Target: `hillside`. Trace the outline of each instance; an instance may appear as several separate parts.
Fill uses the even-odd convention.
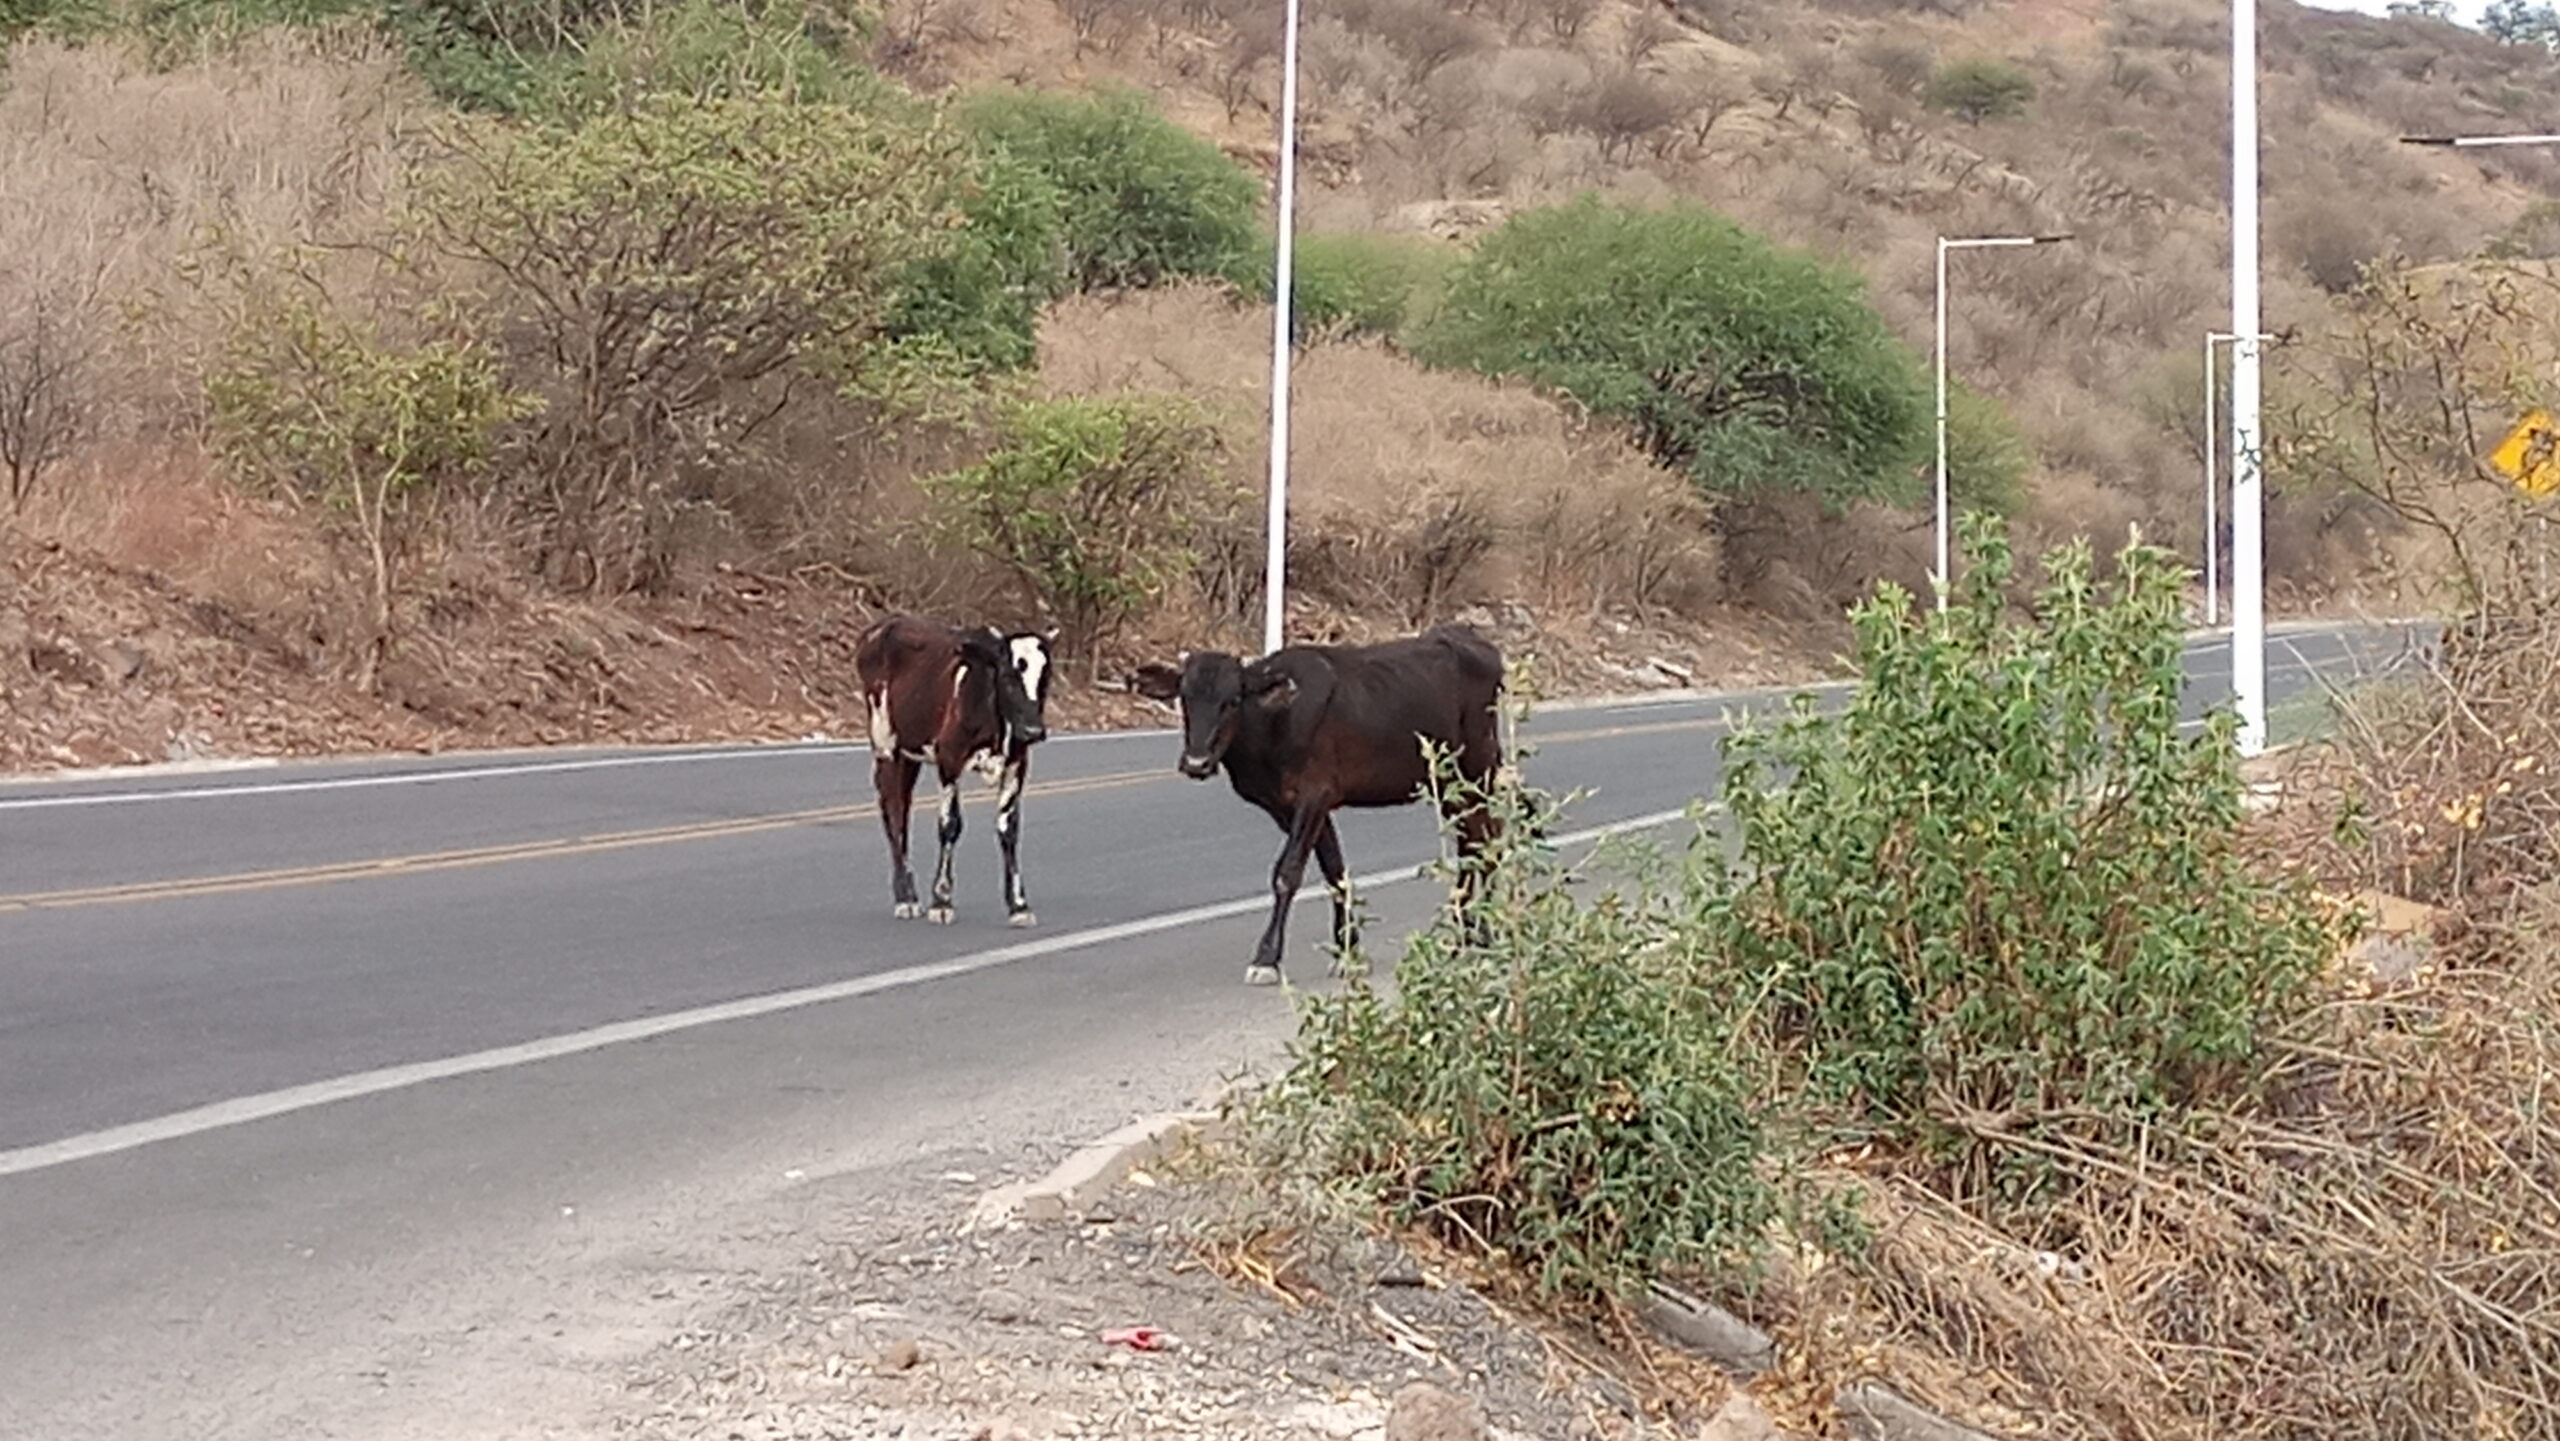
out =
[[[1027,621],[1047,604],[1020,572],[956,541],[937,478],[988,454],[1005,401],[983,397],[916,414],[802,368],[724,372],[572,443],[508,272],[488,251],[427,266],[393,223],[451,159],[503,130],[451,131],[454,108],[526,106],[464,24],[431,7],[333,14],[202,4],[131,18],[67,12],[11,51],[0,112],[0,389],[10,404],[11,515],[0,521],[0,762],[44,767],[201,753],[852,732],[851,632],[884,606]],[[2142,534],[2195,552],[2199,335],[2225,322],[2223,8],[2203,0],[1777,4],[1745,0],[1355,0],[1318,7],[1304,40],[1305,232],[1402,237],[1458,255],[1508,217],[1589,192],[1641,203],[1688,198],[1860,276],[1891,333],[1926,353],[1933,235],[2067,228],[2073,246],[1959,260],[1951,366],[2012,416],[2031,456],[2017,513],[2027,545]],[[1703,495],[1608,422],[1524,385],[1419,365],[1395,337],[1311,338],[1299,366],[1294,625],[1308,637],[1373,635],[1461,613],[1490,624],[1555,687],[1796,679],[1830,663],[1841,605],[1881,578],[1923,584],[1926,518],[1888,499],[1831,514],[1784,492]],[[2366,20],[2273,3],[2264,19],[2269,327],[2316,325],[2362,262],[2395,248],[2420,260],[2560,245],[2560,162],[2533,151],[2415,154],[2394,133],[2529,123],[2549,59],[2432,20]],[[760,10],[576,11],[588,32],[550,32],[563,91],[685,73],[858,105],[870,69],[924,96],[1126,83],[1257,176],[1271,170],[1277,15],[1220,0],[890,0],[879,14],[769,25]],[[1126,620],[1092,636],[1062,709],[1077,721],[1130,714],[1128,699],[1081,683],[1158,649],[1255,638],[1258,527],[1268,312],[1217,281],[1163,277],[1057,297],[1039,316],[1032,395],[1107,407],[1133,389],[1191,402],[1203,451],[1175,568],[1137,578]],[[403,448],[396,545],[372,551],[299,447],[433,381],[481,427],[429,459]],[[2393,600],[2401,541],[2369,500],[2309,492],[2274,497],[2269,560],[2280,606]],[[592,483],[631,486],[628,522],[596,510],[569,546],[561,467],[601,446],[642,457]],[[326,358],[399,361],[351,392]],[[244,427],[242,406],[288,402],[292,422]],[[646,460],[632,425],[676,435]]]

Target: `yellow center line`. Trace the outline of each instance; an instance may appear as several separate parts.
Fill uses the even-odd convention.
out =
[[[876,804],[850,804],[723,820],[311,865],[0,896],[0,913],[198,897],[591,854],[667,844],[729,838],[879,814]],[[1024,795],[1057,796],[1111,789],[1174,778],[1175,772],[1169,767],[1028,785]],[[964,805],[993,798],[991,791],[965,795]]]
[[[429,852],[245,872],[0,895],[0,914],[210,896],[593,854],[667,844],[716,840],[878,815],[877,804],[849,804],[729,819]],[[1539,746],[1723,728],[1730,718],[1721,714],[1592,728],[1528,737]],[[1179,778],[1173,766],[1030,784],[1024,795],[1049,797],[1101,791]],[[963,806],[975,806],[993,798],[990,790],[965,794]]]

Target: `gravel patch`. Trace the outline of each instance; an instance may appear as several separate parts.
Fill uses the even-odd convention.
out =
[[[1465,1285],[1435,1277],[1391,1245],[1346,1241],[1305,1277],[1323,1292],[1292,1303],[1272,1288],[1232,1282],[1207,1265],[1183,1237],[1205,1199],[1195,1189],[1160,1185],[1122,1188],[1107,1219],[972,1232],[949,1194],[894,1202],[868,1213],[795,1270],[750,1281],[747,1294],[700,1319],[634,1370],[629,1407],[609,1433],[633,1441],[814,1441],[818,1438],[904,1438],[908,1441],[1064,1441],[1068,1438],[1218,1438],[1222,1441],[1381,1441],[1397,1393],[1422,1381],[1478,1403],[1490,1441],[1598,1441],[1680,1434],[1641,1419],[1623,1388],[1561,1360],[1549,1344]]]

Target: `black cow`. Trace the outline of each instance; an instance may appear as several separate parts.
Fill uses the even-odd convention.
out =
[[[952,921],[954,849],[963,829],[958,781],[964,769],[975,767],[998,791],[996,827],[1001,849],[1009,924],[1019,927],[1034,924],[1018,866],[1020,803],[1032,747],[1046,737],[1045,708],[1051,671],[1051,637],[1041,633],[957,627],[909,615],[891,615],[868,628],[857,645],[856,664],[868,709],[875,789],[891,855],[895,913],[901,920],[925,914],[938,924]],[[941,782],[939,849],[930,912],[921,909],[907,859],[911,811],[919,768],[930,758]]]
[[[1237,795],[1268,813],[1288,836],[1273,872],[1274,909],[1245,976],[1249,984],[1277,983],[1287,911],[1299,889],[1311,848],[1332,892],[1336,939],[1346,950],[1355,943],[1344,864],[1331,813],[1339,807],[1396,807],[1418,800],[1431,774],[1420,737],[1451,749],[1459,774],[1478,788],[1488,784],[1501,759],[1495,707],[1505,668],[1500,651],[1468,627],[1444,624],[1418,636],[1367,646],[1288,646],[1249,664],[1220,651],[1187,654],[1178,669],[1151,664],[1130,675],[1132,690],[1156,700],[1180,700],[1185,726],[1180,772],[1204,780],[1223,765]],[[1443,803],[1459,823],[1461,863],[1470,862],[1495,832],[1494,818],[1480,805],[1451,796]],[[1472,873],[1461,870],[1461,905]]]

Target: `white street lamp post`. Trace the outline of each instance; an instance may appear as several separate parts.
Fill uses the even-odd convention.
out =
[[[2218,564],[2219,552],[2216,459],[2218,440],[2216,417],[2217,381],[2215,370],[2215,346],[2238,339],[2228,332],[2212,331],[2207,334],[2204,345],[2203,397],[2204,411],[2203,430],[2204,512],[2203,571],[2205,590],[2204,623],[2210,627],[2218,622]]]
[[[1269,479],[1266,536],[1264,655],[1277,651],[1284,641],[1290,366],[1292,341],[1295,184],[1297,149],[1297,95],[1300,0],[1286,0],[1284,23],[1276,231]]]
[[[2036,236],[1939,237],[1937,241],[1935,280],[1935,584],[1938,610],[1947,608],[1950,586],[1950,527],[1947,447],[1948,410],[1947,391],[1947,258],[1950,250],[1978,248],[2015,248],[2063,242],[2072,238],[2068,233]]]
[[[2257,27],[2256,0],[2234,0],[2232,31],[2232,300],[2233,304],[2232,443],[2232,680],[2239,721],[2237,748],[2242,758],[2258,755],[2265,746],[2265,630],[2263,580],[2263,484],[2260,411],[2259,197]]]

